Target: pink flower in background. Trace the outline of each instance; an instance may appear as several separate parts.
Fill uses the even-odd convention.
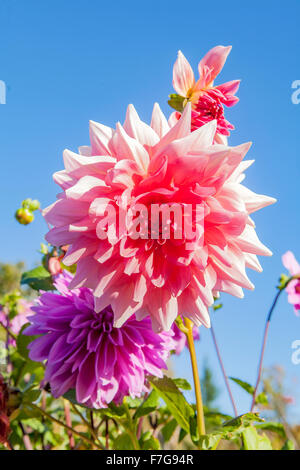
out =
[[[124,126],[118,123],[115,130],[95,122],[90,123],[91,147],[80,147],[79,155],[65,149],[64,156],[65,170],[55,173],[54,179],[62,188],[57,201],[43,211],[47,222],[54,226],[45,237],[53,246],[70,245],[63,262],[69,266],[77,263],[76,273],[70,285],[70,289],[86,286],[94,291],[96,311],[101,311],[111,304],[114,314],[114,325],[120,328],[134,312],[139,321],[149,314],[156,332],[169,329],[179,313],[187,317],[197,325],[210,326],[208,307],[214,302],[213,295],[222,290],[238,297],[243,297],[242,288],[254,289],[246,274],[245,267],[262,271],[256,255],[271,255],[270,251],[259,241],[250,214],[274,202],[273,198],[256,194],[242,185],[244,171],[253,161],[242,161],[250,146],[248,143],[235,147],[213,144],[217,121],[212,121],[191,133],[191,106],[189,102],[180,120],[171,129],[159,107],[155,105],[150,126],[141,121],[133,106],[129,105]],[[157,239],[140,237],[135,240],[131,235],[134,222],[123,232],[113,217],[109,218],[104,239],[103,228],[112,207],[116,214],[138,211],[141,203],[149,213],[154,204],[174,205],[183,209],[188,206],[193,208],[193,215],[203,214],[199,223],[193,218],[194,238],[186,239],[184,235],[178,240],[174,235],[175,228],[171,218],[172,237],[164,237],[165,226],[161,227]]]
[[[97,314],[94,309],[94,299],[91,289],[81,288],[70,291],[67,287],[73,276],[65,271],[56,277],[55,286],[59,293],[44,292],[32,309],[35,313],[30,319],[32,325],[25,330],[24,335],[42,335],[29,344],[31,359],[35,361],[46,361],[45,381],[50,383],[52,395],[58,397],[75,388],[77,401],[93,408],[102,408],[112,401],[120,403],[124,396],[138,397],[147,390],[146,375],[163,376],[163,369],[167,369],[166,362],[171,350],[175,349],[172,332],[165,332],[159,335],[151,330],[150,318],[138,322],[134,315],[124,323],[122,329],[114,328],[112,308],[108,306]]]
[[[299,316],[300,314],[300,278],[290,281],[286,289],[288,296],[288,302],[294,305],[294,310],[296,315]],[[285,268],[289,271],[291,276],[300,276],[300,266],[294,255],[291,251],[287,251],[282,257],[282,261]]]
[[[174,333],[173,339],[176,345],[175,349],[175,353],[178,355],[183,351],[184,347],[188,348],[188,344],[186,336],[178,327],[176,323],[174,321],[172,328],[172,329]],[[193,336],[194,340],[198,340],[200,339],[199,328],[194,325],[193,330]]]
[[[189,63],[180,50],[173,69],[173,84],[174,88],[179,95],[192,103],[192,131],[200,127],[204,124],[215,119],[217,120],[216,142],[220,143],[224,142],[224,136],[230,136],[230,131],[235,127],[225,119],[224,112],[224,105],[230,107],[236,104],[239,100],[235,95],[239,87],[240,80],[234,80],[214,87],[214,80],[221,71],[231,50],[231,46],[226,47],[222,46],[216,46],[208,52],[198,65],[199,75],[198,81],[196,83],[193,71]],[[180,113],[174,113],[171,123],[180,117]]]
[[[283,402],[288,405],[295,405],[296,403],[295,397],[287,395],[283,395],[282,398]]]
[[[24,299],[20,299],[18,302],[18,313],[13,319],[9,320],[8,313],[5,308],[0,311],[0,322],[4,327],[8,327],[15,335],[18,335],[21,329],[28,321],[28,315],[32,315],[31,307],[33,302],[29,302]],[[9,336],[9,344],[15,346],[15,340]]]

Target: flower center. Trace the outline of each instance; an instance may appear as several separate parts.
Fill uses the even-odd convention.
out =
[[[300,283],[299,281],[295,287],[295,292],[299,294],[300,294]]]
[[[195,107],[195,110],[202,114],[201,115],[211,119],[217,119],[217,120],[223,117],[224,112],[223,111],[223,107],[221,103],[209,96],[205,95],[203,95],[198,101]]]
[[[113,313],[111,308],[107,306],[107,308],[100,312],[101,313],[96,313],[94,314],[94,318],[92,321],[90,325],[92,329],[96,330],[100,330],[106,333],[110,333],[112,331],[113,327]]]

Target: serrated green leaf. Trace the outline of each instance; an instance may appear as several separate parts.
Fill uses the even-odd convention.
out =
[[[139,407],[136,411],[135,416],[134,414],[134,419],[147,415],[152,412],[156,410],[159,405],[159,395],[156,390],[152,390],[150,394],[146,399]]]
[[[194,411],[176,385],[173,380],[168,377],[164,376],[163,378],[151,377],[150,376],[149,381],[158,394],[164,401],[169,409],[171,413],[178,423],[186,432],[190,433],[190,418],[194,415]]]
[[[29,285],[32,289],[37,290],[43,290],[47,291],[51,290],[55,290],[53,283],[51,274],[42,266],[37,267],[32,270],[23,273],[21,279],[21,284]]]

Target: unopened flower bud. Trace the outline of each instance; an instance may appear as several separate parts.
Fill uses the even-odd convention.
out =
[[[34,219],[34,216],[32,212],[28,209],[23,207],[23,208],[18,209],[15,214],[15,217],[18,222],[23,225],[27,225],[31,223]]]
[[[31,200],[31,202],[29,204],[29,209],[32,211],[38,210],[40,207],[40,202],[37,200]]]

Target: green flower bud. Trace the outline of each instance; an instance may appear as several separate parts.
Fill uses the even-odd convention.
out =
[[[40,207],[40,202],[37,200],[31,200],[31,201],[28,206],[29,210],[34,211],[39,209]]]
[[[34,219],[34,216],[32,212],[28,209],[23,207],[23,208],[18,209],[15,214],[15,217],[18,222],[23,225],[27,225],[31,223]]]

